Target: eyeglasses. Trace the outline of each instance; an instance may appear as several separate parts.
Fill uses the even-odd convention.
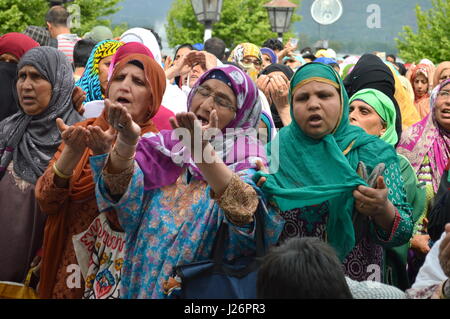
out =
[[[260,66],[262,65],[262,61],[258,60],[260,59],[243,58],[242,63],[247,64],[254,64],[256,66]]]
[[[440,91],[438,94],[438,96],[442,98],[446,98],[450,97],[450,91]]]
[[[205,99],[210,97],[212,96],[213,97],[214,105],[219,108],[231,110],[231,111],[236,112],[236,108],[230,102],[223,98],[214,94],[210,89],[202,86],[198,86],[196,91],[196,95],[197,94]]]

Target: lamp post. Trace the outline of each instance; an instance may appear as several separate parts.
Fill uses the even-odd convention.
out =
[[[272,31],[277,33],[280,41],[282,40],[283,33],[287,32],[289,29],[293,12],[297,6],[296,4],[292,3],[288,0],[273,0],[263,5],[267,9],[269,16],[270,22],[272,27]]]
[[[213,23],[220,21],[220,15],[222,7],[223,0],[191,0],[191,2],[193,9],[198,21],[203,24],[204,24],[205,28],[204,37],[204,41],[205,41],[212,37],[212,27]]]

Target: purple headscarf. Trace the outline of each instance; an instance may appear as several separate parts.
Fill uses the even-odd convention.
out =
[[[264,47],[265,48],[261,48],[261,54],[263,54],[268,55],[271,59],[271,63],[274,64],[278,62],[278,58],[276,54],[272,49]]]
[[[402,134],[401,140],[397,148],[397,152],[407,157],[416,173],[418,172],[426,155],[428,155],[432,172],[432,180],[434,191],[437,192],[440,183],[441,177],[448,163],[450,155],[450,134],[443,129],[436,120],[435,115],[435,105],[437,98],[437,93],[441,91],[444,87],[450,84],[450,80],[445,80],[439,87],[435,95],[432,96],[432,111],[421,121],[415,124]]]
[[[225,65],[209,70],[199,78],[188,97],[188,109],[191,108],[193,98],[199,86],[211,78],[211,73],[223,72],[224,76],[231,82],[231,87],[236,96],[237,104],[236,117],[221,131],[222,135],[215,138],[211,143],[217,154],[232,171],[237,172],[251,168],[256,168],[256,159],[266,163],[266,157],[264,148],[257,138],[256,133],[261,117],[261,105],[256,86],[249,76],[238,68],[231,65]],[[172,136],[172,130],[166,130],[158,133],[149,133],[144,135],[138,143],[136,154],[136,160],[144,174],[144,186],[145,190],[157,189],[174,183],[182,173],[184,168],[188,168],[191,174],[199,180],[205,180],[186,149],[177,138],[177,136]]]

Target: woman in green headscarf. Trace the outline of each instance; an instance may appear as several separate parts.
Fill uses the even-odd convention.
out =
[[[397,145],[398,137],[395,130],[396,113],[394,105],[391,99],[379,90],[373,89],[364,89],[354,94],[350,100],[350,124],[363,128],[369,134],[377,136],[382,140],[393,146]],[[421,187],[414,170],[411,165],[408,159],[401,154],[397,154],[403,179],[408,203],[412,206],[412,220],[415,225],[425,209],[425,190]],[[390,249],[386,249],[386,281],[390,284],[405,290],[410,287],[406,266],[409,243],[401,246]]]
[[[346,273],[350,278],[360,281],[370,279],[383,280],[384,255],[382,247],[394,247],[408,242],[412,232],[411,207],[406,201],[397,157],[393,147],[374,136],[367,134],[360,128],[350,125],[348,98],[340,77],[332,67],[319,63],[309,63],[299,69],[291,81],[289,98],[293,122],[279,132],[275,140],[268,144],[267,149],[270,159],[269,174],[261,171],[255,176],[264,191],[278,208],[286,223],[281,238],[312,236],[322,238],[333,246],[344,265]]]

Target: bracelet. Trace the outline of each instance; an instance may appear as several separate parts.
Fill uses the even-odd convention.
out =
[[[61,172],[61,170],[60,172],[56,166],[56,161],[53,165],[53,170],[55,174],[59,177],[63,179],[69,179],[73,176],[71,175],[66,175]]]
[[[450,282],[448,278],[442,285],[442,286],[441,292],[440,299],[450,299]]]
[[[121,159],[127,161],[133,160],[135,157],[135,151],[133,154],[130,158],[127,158],[119,154],[116,148],[113,148],[113,153],[114,153]]]

